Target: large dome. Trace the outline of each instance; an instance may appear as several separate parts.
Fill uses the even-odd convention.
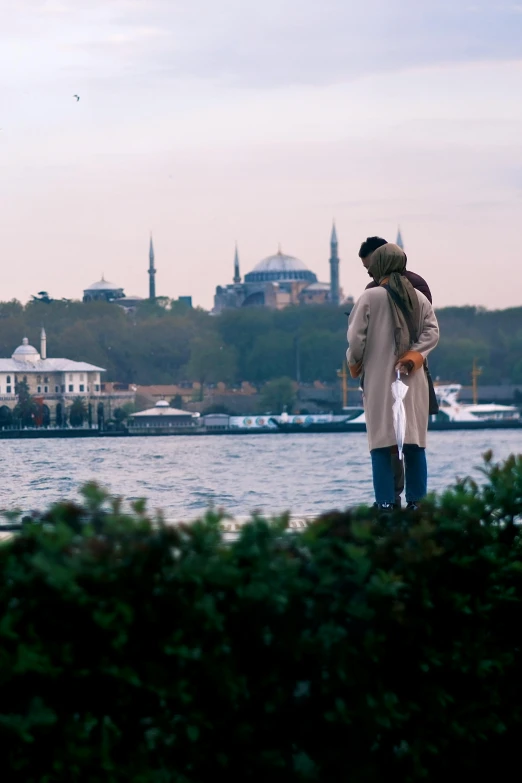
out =
[[[288,281],[297,280],[306,281],[312,283],[317,281],[316,275],[308,269],[300,259],[284,254],[280,251],[276,254],[268,257],[259,262],[249,274],[245,275],[245,282],[250,283],[276,281]]]
[[[28,362],[36,362],[40,360],[40,355],[36,348],[30,345],[29,344],[28,339],[24,336],[22,343],[22,345],[18,346],[12,355],[12,358],[17,361]]]

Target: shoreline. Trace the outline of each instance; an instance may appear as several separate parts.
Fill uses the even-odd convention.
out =
[[[190,437],[221,436],[307,434],[337,434],[361,433],[366,432],[366,424],[328,425],[312,425],[307,426],[289,425],[272,429],[251,428],[212,430],[207,430],[203,428],[161,429],[135,432],[130,429],[123,431],[105,431],[82,429],[39,429],[5,430],[0,431],[0,440],[63,439],[88,438],[111,438],[166,437],[186,436]],[[513,421],[455,422],[429,422],[428,431],[474,431],[522,429],[522,421]]]

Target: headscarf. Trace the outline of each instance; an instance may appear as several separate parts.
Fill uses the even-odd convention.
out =
[[[416,327],[419,322],[420,310],[418,298],[415,290],[404,274],[407,258],[403,250],[393,243],[388,243],[376,249],[372,255],[368,269],[369,273],[379,285],[386,283],[394,294],[401,301],[402,306],[409,315],[412,322]],[[388,299],[390,303],[394,328],[395,352],[399,358],[411,348],[412,339],[404,316],[389,294]]]

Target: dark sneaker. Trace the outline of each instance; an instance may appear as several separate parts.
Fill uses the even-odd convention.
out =
[[[406,507],[408,511],[419,511],[420,509],[420,505],[415,501],[410,501],[407,503],[407,507]]]
[[[393,503],[384,503],[382,504],[374,503],[373,507],[378,510],[380,511],[384,511],[388,512],[392,511],[396,509],[396,505]]]

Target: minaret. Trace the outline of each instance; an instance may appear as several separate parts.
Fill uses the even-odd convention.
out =
[[[234,261],[234,276],[233,280],[234,284],[241,284],[241,279],[239,263],[238,248],[236,242]]]
[[[41,340],[40,355],[42,360],[45,360],[47,357],[46,335],[46,334],[45,330],[42,326],[41,333]]]
[[[331,302],[335,305],[339,305],[340,301],[339,268],[338,243],[335,222],[333,224],[330,243],[331,250],[330,257],[330,292]]]
[[[402,237],[400,227],[398,227],[397,239],[396,240],[396,245],[403,250],[404,250],[404,246]]]
[[[149,276],[149,300],[154,301],[156,297],[155,274],[156,276],[155,261],[154,250],[152,236],[152,232],[150,237],[149,258],[149,268],[148,272]]]

